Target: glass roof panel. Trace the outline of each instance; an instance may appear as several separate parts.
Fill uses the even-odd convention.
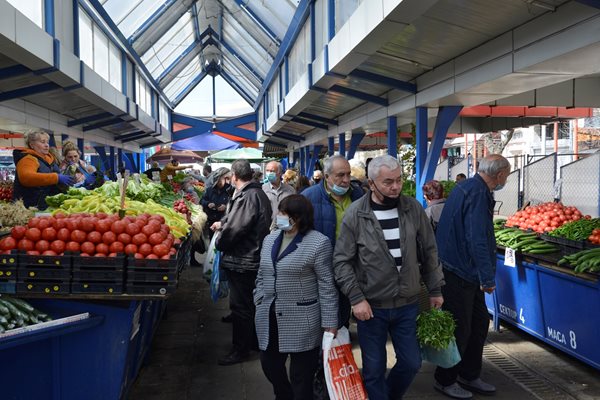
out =
[[[105,9],[122,32],[125,37],[129,37],[136,30],[163,4],[165,0],[131,0],[127,1],[121,0],[100,0]]]
[[[164,91],[170,100],[174,100],[186,87],[188,85],[202,72],[200,57],[195,57],[167,86]]]

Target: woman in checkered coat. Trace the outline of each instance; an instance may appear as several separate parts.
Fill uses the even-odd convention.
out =
[[[318,365],[320,346],[324,330],[336,333],[338,306],[338,295],[335,287],[332,265],[332,248],[328,238],[313,229],[313,211],[311,203],[303,195],[292,195],[281,201],[277,218],[278,229],[264,239],[254,295],[256,307],[255,321],[263,371],[273,386],[276,400],[297,400],[312,399],[313,378]],[[284,365],[290,355],[290,378]]]

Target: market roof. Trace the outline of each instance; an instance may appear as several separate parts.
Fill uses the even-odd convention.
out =
[[[138,54],[155,80],[175,107],[204,77],[219,75],[249,103],[253,104],[269,70],[296,9],[298,1],[285,0],[129,0],[99,0],[104,8]]]

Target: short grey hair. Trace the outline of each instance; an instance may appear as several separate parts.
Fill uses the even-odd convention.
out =
[[[35,130],[30,130],[24,133],[24,137],[25,143],[30,149],[31,147],[30,143],[39,140],[42,136],[46,135],[49,139],[50,135],[46,132],[38,129],[33,129]]]
[[[267,163],[267,167],[270,164],[275,164],[277,167],[277,171],[280,175],[283,171],[283,166],[280,162],[276,161],[271,161]]]
[[[254,171],[252,169],[248,160],[244,159],[239,159],[234,161],[231,165],[231,170],[233,174],[238,179],[244,182],[249,182],[252,180]]]
[[[329,175],[331,174],[333,169],[333,165],[336,160],[342,160],[347,161],[347,160],[344,156],[340,155],[335,155],[328,158],[324,161],[324,165],[323,170],[324,174]]]
[[[368,176],[370,180],[375,180],[379,174],[381,168],[385,166],[391,170],[394,170],[401,167],[397,159],[389,155],[384,155],[373,158],[368,167]]]
[[[496,177],[499,172],[506,169],[510,169],[511,166],[508,160],[499,154],[490,154],[479,161],[478,172],[484,173],[488,176],[492,177]]]

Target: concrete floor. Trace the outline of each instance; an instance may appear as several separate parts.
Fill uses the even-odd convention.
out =
[[[231,341],[231,325],[220,322],[221,317],[228,314],[227,300],[211,301],[207,284],[202,278],[201,268],[187,268],[182,275],[177,292],[168,300],[167,312],[159,326],[146,362],[129,395],[129,400],[215,400],[219,399],[252,400],[273,399],[272,387],[263,375],[256,352],[249,362],[227,367],[217,366],[217,359],[229,350]],[[549,400],[583,400],[600,399],[600,372],[537,341],[515,329],[502,328],[499,333],[490,332],[490,343],[486,346],[483,379],[495,384],[498,390],[494,398],[516,400],[538,399]],[[432,388],[434,366],[425,362],[405,399],[448,399]],[[388,368],[394,364],[394,357],[392,347],[388,344]],[[361,365],[360,352],[355,344],[354,351],[357,364]]]

